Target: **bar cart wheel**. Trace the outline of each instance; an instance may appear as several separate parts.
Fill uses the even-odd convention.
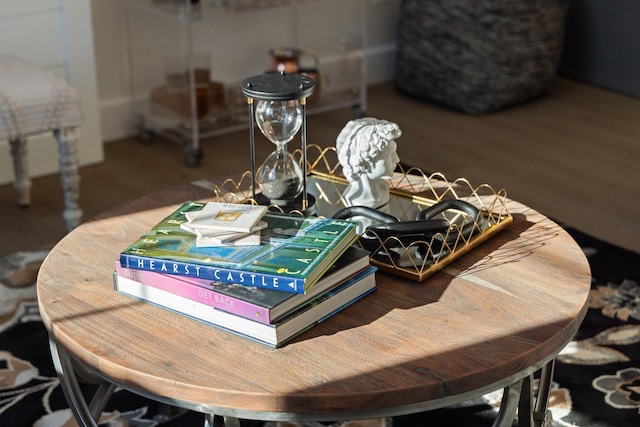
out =
[[[155,133],[150,129],[142,125],[139,128],[138,138],[140,142],[144,145],[149,145],[153,143],[155,138]]]
[[[185,150],[186,153],[184,162],[187,167],[197,167],[200,165],[203,155],[202,149],[198,148],[186,147]]]

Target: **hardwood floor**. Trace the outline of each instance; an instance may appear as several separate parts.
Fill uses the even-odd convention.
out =
[[[516,199],[556,220],[611,243],[640,253],[640,100],[570,80],[558,79],[553,92],[544,98],[502,111],[482,116],[470,116],[398,95],[390,83],[370,86],[367,115],[397,122],[404,133],[398,140],[398,152],[401,160],[429,171],[440,171],[449,178],[466,177],[474,184],[486,183],[507,190],[509,197]],[[81,168],[81,205],[87,220],[106,209],[147,192],[198,179],[229,175],[249,168],[247,130],[201,141],[205,156],[199,168],[184,167],[182,146],[159,138],[150,145],[142,145],[133,137],[105,144],[105,163]],[[18,209],[12,185],[0,186],[0,254],[51,245],[64,236],[62,196],[58,175],[33,179],[32,206],[27,209]],[[349,109],[309,116],[308,123],[309,142],[324,146],[333,145],[340,129],[352,118]],[[264,158],[274,147],[266,143],[257,145],[257,159]]]

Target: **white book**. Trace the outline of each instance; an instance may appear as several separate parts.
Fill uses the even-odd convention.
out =
[[[205,230],[217,230],[243,232],[251,232],[254,227],[260,220],[267,210],[267,206],[263,206],[244,204],[240,204],[217,202],[208,202],[201,211],[190,212],[187,218],[189,220],[186,226],[192,229]]]
[[[230,239],[227,234],[222,242],[218,237],[214,236],[200,235],[196,236],[196,247],[205,247],[228,246],[244,246],[261,245],[261,232],[259,231],[249,233],[237,233],[238,235]]]
[[[194,228],[188,223],[183,223],[179,226],[184,230],[190,232],[196,235],[197,241],[207,242],[220,244],[227,243],[238,240],[244,237],[254,236],[255,235],[260,236],[259,231],[267,227],[268,225],[266,221],[259,221],[251,230],[250,232],[244,232],[221,230],[214,230]],[[248,238],[247,242],[253,240]]]

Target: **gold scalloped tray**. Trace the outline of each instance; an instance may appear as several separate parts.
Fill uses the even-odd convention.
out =
[[[445,233],[438,233],[427,240],[415,240],[408,243],[394,236],[383,238],[369,231],[367,249],[371,250],[371,263],[381,270],[417,281],[421,281],[485,241],[506,227],[513,219],[506,207],[506,191],[502,189],[498,191],[486,184],[475,187],[464,178],[448,181],[442,173],[426,174],[418,168],[411,168],[407,170],[401,169],[390,180],[390,202],[379,209],[403,221],[413,221],[419,212],[441,201],[455,199],[470,203],[480,210],[478,217],[471,219],[473,225],[471,233],[462,233],[462,227],[470,222],[462,212],[448,211],[441,215],[452,224]],[[339,172],[340,167],[334,147],[324,148],[311,144],[307,149],[307,192],[315,197],[318,216],[329,217],[346,206],[342,193],[348,182]],[[214,185],[214,193],[216,200],[238,203],[251,203],[251,173],[246,171],[238,181],[227,179],[219,185]],[[370,223],[360,222],[360,233]],[[302,159],[299,150],[293,153],[297,158]],[[358,244],[363,246],[361,237]]]

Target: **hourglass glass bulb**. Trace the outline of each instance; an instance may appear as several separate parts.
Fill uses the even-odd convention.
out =
[[[255,116],[257,125],[263,134],[272,142],[277,145],[286,144],[292,140],[301,127],[303,118],[299,100],[287,100],[283,101],[273,100],[259,100],[256,104]]]
[[[286,151],[282,146],[280,146],[268,156],[258,170],[256,179],[262,188],[262,192],[269,200],[271,204],[278,206],[286,206],[291,204],[303,190],[303,174],[295,158]]]

